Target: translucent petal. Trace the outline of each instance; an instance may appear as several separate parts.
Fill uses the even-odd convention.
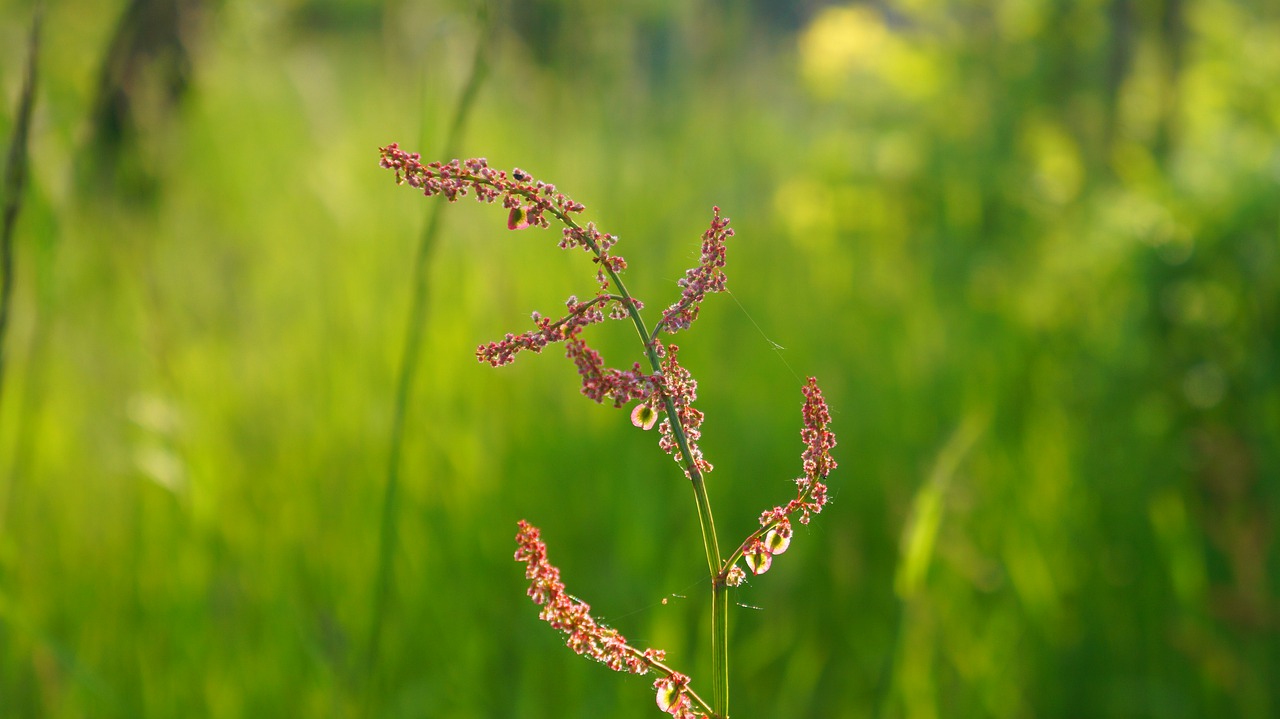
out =
[[[789,527],[780,526],[768,531],[764,538],[764,545],[772,555],[776,555],[784,553],[787,549],[791,540],[791,533]]]
[[[744,558],[748,566],[755,575],[764,574],[769,569],[772,560],[772,556],[766,549],[762,548],[756,551],[744,554]]]

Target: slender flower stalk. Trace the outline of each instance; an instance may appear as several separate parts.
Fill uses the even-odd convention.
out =
[[[591,619],[588,604],[565,593],[558,569],[549,563],[538,529],[521,519],[515,559],[525,563],[530,597],[543,608],[540,617],[567,635],[567,646],[616,670],[645,675],[652,670],[662,675],[654,683],[659,709],[678,719],[728,719],[728,591],[744,582],[747,573],[736,564],[740,558],[754,574],[763,574],[790,543],[792,515],[805,525],[827,502],[826,478],[836,465],[829,452],[836,440],[827,428],[831,416],[814,378],[805,385],[803,476],[797,480],[797,498],[761,514],[761,528],[747,537],[727,559],[722,557],[704,477],[714,469],[698,445],[705,414],[694,406],[698,384],[678,360],[679,346],[662,342],[658,335],[690,329],[707,295],[726,290],[726,242],[735,234],[717,207],[703,237],[700,261],[677,283],[682,292],[650,330],[640,314],[645,305],[630,294],[619,275],[628,267],[624,258],[612,252],[618,238],[576,219],[586,208],[554,188],[518,168],[509,173],[491,168],[483,158],[428,163],[392,144],[381,149],[381,166],[394,171],[398,184],[408,184],[429,196],[444,196],[450,203],[470,194],[482,203],[499,204],[507,210],[507,229],[549,228],[554,220],[562,226],[559,248],[588,251],[596,268],[596,292],[587,300],[570,295],[558,320],[533,312],[532,329],[477,346],[476,358],[497,367],[512,363],[520,352],[540,353],[551,344],[562,343],[580,378],[582,395],[619,408],[634,403],[630,421],[644,430],[659,426],[659,447],[674,458],[692,487],[712,586],[712,701],[709,705],[690,689],[690,678],[667,667],[663,651],[633,648],[618,632]],[[583,336],[585,329],[608,319],[631,321],[642,344],[648,370],[638,362],[625,369],[609,367]]]

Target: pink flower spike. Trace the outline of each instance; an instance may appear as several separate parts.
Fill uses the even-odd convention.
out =
[[[529,215],[526,209],[522,206],[511,207],[508,220],[508,229],[513,230],[518,230],[525,229],[531,226]]]
[[[516,539],[518,546],[513,559],[525,564],[525,577],[530,582],[527,594],[534,602],[542,607],[539,617],[566,636],[566,645],[578,654],[590,657],[614,670],[643,675],[649,672],[665,655],[659,650],[649,649],[641,650],[629,644],[625,638],[615,630],[602,625],[590,615],[589,605],[565,591],[565,586],[560,577],[560,570],[548,561],[546,544],[540,539],[540,529],[521,519]]]
[[[789,546],[793,534],[792,515],[797,515],[801,524],[809,524],[812,515],[820,513],[829,500],[827,485],[823,482],[838,465],[829,451],[837,445],[835,435],[828,429],[831,418],[829,409],[815,378],[810,377],[802,390],[805,398],[801,436],[806,448],[801,455],[805,476],[796,478],[797,496],[785,504],[777,506],[762,513],[759,519],[761,526],[768,528],[762,537],[753,537],[743,548],[743,556],[749,569],[757,575],[767,571],[774,555],[783,554]]]
[[[726,260],[726,241],[734,235],[733,229],[729,228],[729,219],[720,217],[720,207],[714,207],[711,227],[704,233],[700,262],[697,267],[687,270],[684,277],[676,283],[682,290],[681,299],[666,310],[659,324],[670,333],[689,328],[693,321],[697,319],[701,304],[708,293],[725,292],[727,280],[724,271]]]

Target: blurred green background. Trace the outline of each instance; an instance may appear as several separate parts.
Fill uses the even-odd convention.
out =
[[[1280,6],[1227,0],[892,0],[882,3],[534,0],[482,8],[462,1],[81,2],[47,2],[27,187],[14,248],[16,272],[0,407],[0,716],[14,717],[657,717],[649,679],[619,676],[572,654],[537,616],[512,555],[516,520],[538,523],[570,590],[638,645],[660,647],[708,693],[708,592],[692,494],[669,458],[621,412],[586,402],[559,350],[497,370],[475,363],[473,349],[594,288],[587,256],[556,251],[557,232],[507,233],[500,207],[449,206],[428,264],[422,353],[408,408],[399,486],[383,515],[394,409],[419,237],[436,207],[377,166],[377,147],[393,141],[438,160],[479,44],[485,61],[459,152],[535,173],[588,206],[586,217],[620,236],[630,289],[655,312],[674,300],[716,204],[735,222],[728,267],[732,295],[711,297],[693,330],[676,338],[699,385],[711,495],[724,546],[752,531],[759,512],[790,497],[798,466],[802,376],[821,379],[839,440],[830,507],[798,533],[788,553],[736,595],[730,637],[733,717],[1269,717],[1280,713],[1280,84]],[[0,10],[0,136],[11,141],[33,3],[7,1]],[[628,326],[614,322],[593,335],[612,365],[640,359]]]

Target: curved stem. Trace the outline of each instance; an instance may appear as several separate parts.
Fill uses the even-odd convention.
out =
[[[687,435],[680,421],[673,400],[665,395],[663,400],[683,462],[693,488],[708,567],[712,582],[712,642],[714,715],[727,718],[728,683],[727,622],[727,586],[721,577],[722,569],[718,540],[704,477],[693,458]],[[655,346],[633,302],[625,301],[624,303],[640,337],[644,343],[646,354],[655,373],[660,371],[660,362]],[[623,282],[612,269],[604,265],[606,271],[622,297],[631,300]],[[598,249],[591,248],[599,256]]]
[[[663,400],[682,459],[693,489],[708,566],[713,588],[712,603],[713,715],[727,718],[728,684],[727,621],[727,587],[721,577],[722,570],[718,540],[704,477],[693,458],[687,435],[680,421],[673,400],[665,395]],[[657,327],[651,337],[624,283],[613,269],[602,263],[611,281],[618,291],[641,340],[653,371],[657,373],[662,370],[655,344]],[[557,213],[559,219],[572,227],[578,228],[568,216]],[[602,252],[592,243],[589,248],[599,258]]]
[[[745,555],[745,551],[754,540],[765,535],[771,530],[777,527],[782,521],[776,520],[762,526],[747,536],[743,541],[729,556],[723,566],[724,572],[727,572],[737,561]],[[807,489],[800,494],[797,501],[805,502],[811,497],[811,489]],[[787,516],[795,513],[790,512]]]

